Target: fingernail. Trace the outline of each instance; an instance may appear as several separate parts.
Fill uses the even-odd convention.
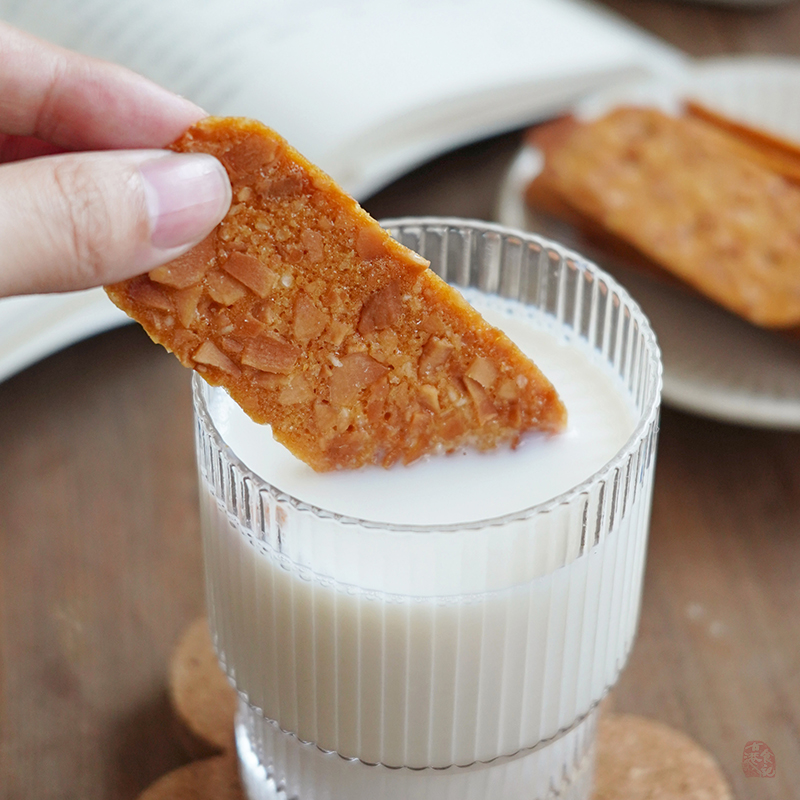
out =
[[[154,247],[165,250],[197,242],[210,232],[223,218],[231,204],[231,188],[227,174],[219,161],[210,155],[169,153],[163,156],[143,162],[139,167],[142,178],[150,222],[151,242]]]

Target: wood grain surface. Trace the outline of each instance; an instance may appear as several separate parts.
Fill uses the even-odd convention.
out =
[[[132,325],[91,339],[49,358],[0,385],[0,796],[4,800],[128,800],[187,759],[174,736],[165,692],[169,654],[186,625],[202,612],[204,604],[188,372]],[[800,789],[800,435],[720,424],[666,409],[663,415],[645,593],[638,642],[615,693],[616,710],[650,716],[685,731],[716,755],[739,799],[792,800]],[[611,0],[606,4],[695,56],[746,52],[800,54],[800,4],[753,12],[654,0]],[[510,134],[460,150],[410,174],[364,204],[376,217],[426,213],[492,218],[499,182],[519,143],[519,134]],[[776,754],[777,776],[769,779],[744,777],[741,765],[743,745],[752,739],[765,741]]]

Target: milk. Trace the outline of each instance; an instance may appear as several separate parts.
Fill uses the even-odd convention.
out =
[[[208,390],[210,416],[219,433],[244,466],[242,482],[230,479],[227,459],[209,460],[200,489],[211,619],[219,654],[242,699],[238,738],[251,797],[273,797],[285,781],[288,797],[366,800],[393,798],[504,800],[542,796],[563,778],[564,763],[570,762],[574,781],[589,780],[591,738],[581,726],[624,664],[635,632],[644,557],[650,484],[631,491],[618,518],[606,520],[610,492],[589,480],[623,449],[634,431],[636,413],[621,384],[593,351],[558,338],[545,317],[523,305],[471,293],[469,298],[490,322],[504,329],[555,384],[569,412],[569,430],[558,436],[529,435],[517,449],[433,457],[411,466],[320,475],[298,462],[219,391]],[[587,521],[605,520],[589,542]],[[248,470],[274,487],[260,492]],[[541,745],[570,730],[549,749]],[[207,482],[228,501],[217,501]]]

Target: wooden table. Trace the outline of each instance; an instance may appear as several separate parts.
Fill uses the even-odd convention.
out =
[[[165,690],[165,667],[176,638],[204,607],[188,372],[132,326],[88,340],[40,363],[0,385],[0,796],[1,800],[135,798],[152,780],[186,761],[173,735]],[[800,434],[728,426],[667,409],[663,416],[646,584],[639,639],[615,694],[617,708],[658,718],[689,733],[716,755],[740,798],[790,800],[800,788]],[[694,55],[743,52],[800,54],[800,5],[749,13],[650,0],[612,0],[607,4]],[[402,179],[365,204],[375,216],[429,213],[491,218],[499,180],[518,145],[519,135],[508,135],[455,152]],[[744,778],[741,767],[742,749],[748,740],[763,740],[777,753],[777,778]]]

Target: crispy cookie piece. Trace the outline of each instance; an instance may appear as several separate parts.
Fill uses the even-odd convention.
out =
[[[686,101],[685,112],[688,116],[702,120],[728,135],[733,142],[738,142],[742,149],[742,155],[782,176],[793,183],[800,184],[800,145],[791,141],[730,118],[691,99]]]
[[[598,120],[561,129],[562,136],[539,136],[547,167],[546,186],[536,187],[540,195],[546,190],[556,194],[560,202],[635,249],[706,296],[753,323],[764,327],[789,328],[800,324],[800,188],[748,157],[744,144],[700,118],[674,118],[654,109],[619,108]],[[528,201],[538,201],[531,189]]]
[[[545,159],[541,169],[525,188],[524,200],[537,229],[543,228],[549,237],[556,239],[566,239],[577,249],[584,250],[601,260],[609,258],[615,263],[627,266],[669,285],[698,295],[697,291],[658,264],[634,246],[570,204],[558,191],[557,181],[550,159]],[[542,152],[551,154],[565,142],[568,137],[580,124],[573,116],[568,115],[532,128],[527,132],[526,139],[528,143]],[[557,227],[562,222],[569,226],[567,230]]]
[[[450,287],[430,270],[426,261],[392,239],[359,205],[269,128],[246,119],[209,118],[197,124],[172,146],[179,152],[210,152],[226,166],[233,186],[233,207],[214,232],[188,254],[143,276],[105,288],[113,301],[146,328],[148,334],[214,385],[222,385],[255,422],[271,424],[275,438],[317,471],[411,462],[427,453],[452,451],[469,445],[485,451],[501,443],[516,444],[522,432],[532,429],[555,432],[564,428],[567,414],[553,386],[502,332],[490,326]]]

